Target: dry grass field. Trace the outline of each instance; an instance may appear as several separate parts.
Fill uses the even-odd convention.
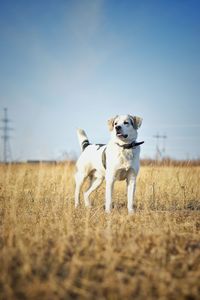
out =
[[[125,183],[115,183],[114,208],[110,215],[104,214],[104,186],[92,194],[93,208],[85,209],[82,203],[79,209],[75,210],[73,199],[74,183],[73,179],[74,165],[67,163],[58,165],[38,164],[0,165],[0,299],[49,299],[179,299],[189,300],[200,299],[200,167],[196,166],[145,166],[141,167],[136,194],[136,214],[128,216],[126,208]]]

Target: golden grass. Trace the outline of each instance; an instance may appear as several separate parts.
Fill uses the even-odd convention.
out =
[[[117,183],[114,196],[115,200],[114,209],[110,215],[106,215],[103,208],[104,200],[104,186],[92,194],[93,208],[89,210],[82,206],[75,210],[73,198],[74,186],[73,176],[74,166],[70,164],[47,165],[41,164],[34,165],[25,164],[19,165],[0,165],[0,299],[124,299],[199,299],[200,293],[200,167],[187,166],[183,167],[142,167],[139,175],[136,196],[136,213],[130,217],[126,212],[125,183]]]

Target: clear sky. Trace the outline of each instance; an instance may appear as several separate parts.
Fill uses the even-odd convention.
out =
[[[106,121],[114,115],[127,113],[143,117],[143,123],[139,133],[138,141],[145,140],[141,153],[141,157],[154,157],[156,141],[152,136],[158,133],[167,135],[166,144],[166,154],[177,159],[200,158],[200,1],[196,0],[93,0],[34,0],[0,0],[0,114],[3,118],[3,108],[7,107],[12,121],[11,125],[15,128],[11,142],[13,158],[22,160],[31,159],[55,159],[61,157],[63,152],[80,152],[76,134],[76,127],[84,128],[92,142],[106,143],[110,139]]]

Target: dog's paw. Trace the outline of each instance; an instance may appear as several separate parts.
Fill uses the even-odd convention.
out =
[[[75,203],[75,207],[74,205],[75,209],[79,206],[79,203]]]
[[[84,202],[86,208],[91,208],[92,206],[88,198],[85,197]]]
[[[130,215],[131,215],[135,213],[135,210],[133,209],[128,209],[129,216]]]

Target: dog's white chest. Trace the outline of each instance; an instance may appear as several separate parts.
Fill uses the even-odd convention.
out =
[[[130,167],[131,163],[133,160],[133,153],[130,151],[126,153],[125,154],[123,150],[122,152],[119,153],[119,157],[120,165],[124,167],[126,170]]]
[[[126,151],[122,150],[117,154],[116,165],[116,169],[115,178],[118,180],[123,180],[127,178],[127,175],[129,171],[132,167],[133,158],[133,154],[132,151]]]
[[[123,170],[128,171],[132,165],[133,159],[133,154],[132,150],[126,151],[128,150],[123,150],[118,153],[118,159],[120,167],[120,169],[125,169]]]
[[[113,177],[117,180],[123,180],[127,178],[128,178],[129,174],[134,173],[136,177],[139,170],[139,154],[140,150],[137,146],[137,148],[124,149],[115,144],[114,146],[111,142],[111,144],[107,146],[106,156],[107,166],[106,168],[107,174],[112,174],[109,176],[115,176]]]

